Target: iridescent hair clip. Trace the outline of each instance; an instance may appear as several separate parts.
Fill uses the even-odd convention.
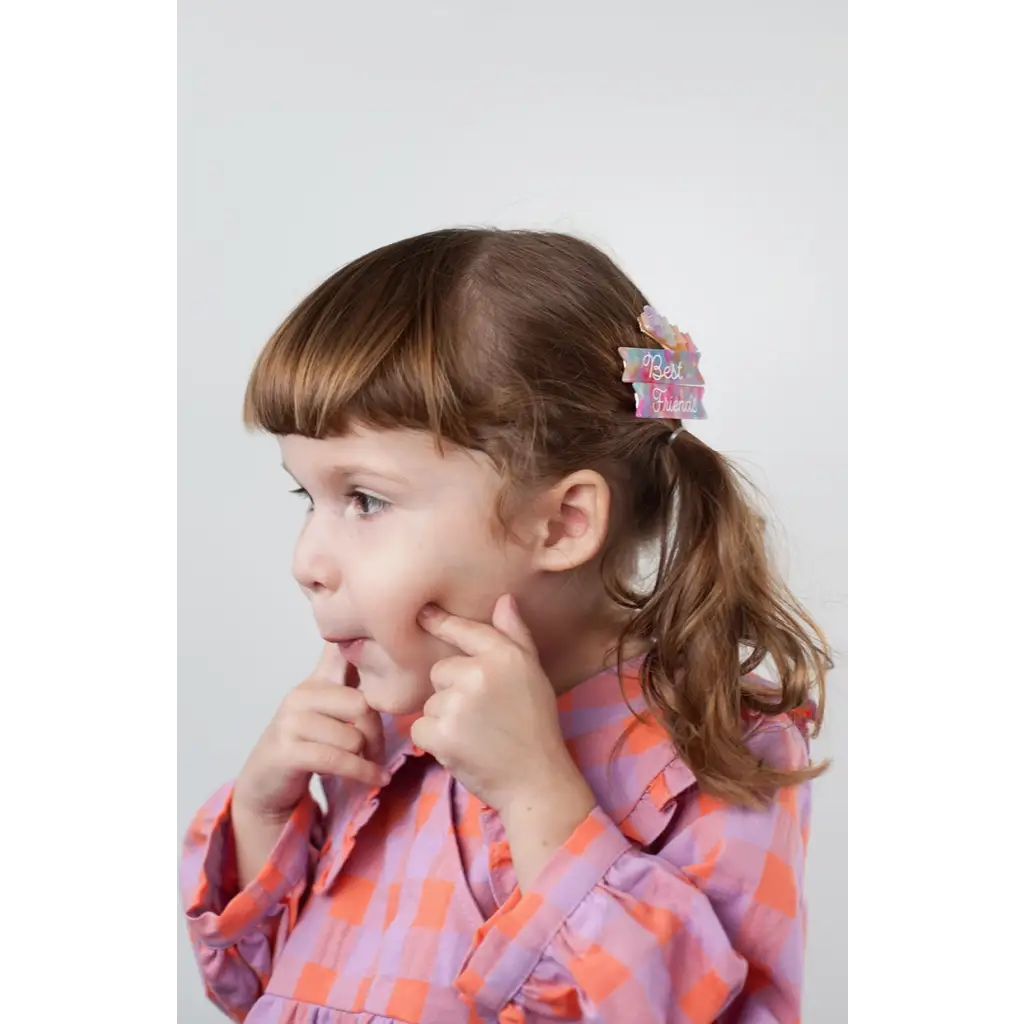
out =
[[[699,369],[700,354],[689,335],[680,331],[648,304],[638,319],[640,331],[659,344],[662,348],[618,348],[624,364],[622,381],[633,384],[637,418],[659,418],[683,420],[708,418],[702,403],[704,380]]]

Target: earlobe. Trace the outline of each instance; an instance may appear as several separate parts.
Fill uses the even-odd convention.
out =
[[[610,510],[610,489],[604,477],[592,470],[584,470],[566,477],[546,493],[542,502],[541,542],[536,551],[536,567],[542,571],[557,572],[574,569],[592,560],[600,551],[607,536]]]

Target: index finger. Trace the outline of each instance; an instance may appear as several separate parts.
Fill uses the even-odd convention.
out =
[[[326,641],[314,670],[316,676],[338,682],[345,682],[348,664],[338,645]]]
[[[426,632],[472,656],[480,655],[491,649],[503,639],[502,634],[490,625],[461,617],[447,612],[435,605],[426,605],[419,613],[419,623]]]

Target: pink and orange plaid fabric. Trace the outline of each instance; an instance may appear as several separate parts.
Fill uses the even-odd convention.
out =
[[[502,823],[437,763],[410,745],[407,722],[386,721],[392,782],[382,791],[326,779],[327,815],[309,797],[297,808],[263,870],[243,891],[238,891],[230,827],[231,786],[222,787],[201,809],[187,835],[181,874],[189,931],[208,994],[232,1019],[257,1024],[460,1024],[583,1021],[605,1024],[689,1024],[798,1021],[805,933],[803,877],[810,805],[808,785],[781,791],[770,807],[755,813],[704,796],[658,726],[636,723],[611,670],[564,694],[559,704],[564,737],[600,802],[525,893],[517,887]],[[748,743],[765,761],[788,768],[807,763],[807,744],[800,725],[784,716],[754,724]],[[643,709],[636,678],[625,678],[631,707]]]

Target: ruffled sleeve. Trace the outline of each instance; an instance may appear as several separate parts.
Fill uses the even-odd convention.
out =
[[[309,793],[296,807],[263,868],[251,883],[239,891],[230,815],[232,787],[226,784],[200,809],[187,833],[180,874],[189,935],[209,998],[234,1019],[241,1021],[265,990],[276,954],[293,928],[312,877],[322,839],[321,811]]]

